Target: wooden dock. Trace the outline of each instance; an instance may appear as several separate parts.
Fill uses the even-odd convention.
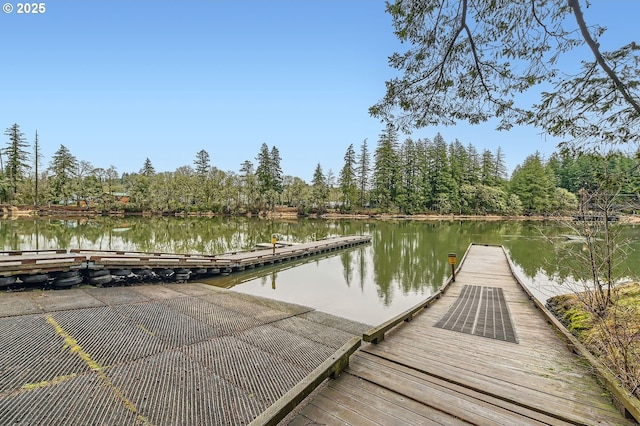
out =
[[[79,249],[63,250],[39,250],[0,252],[0,288],[12,286],[17,282],[21,284],[35,283],[39,284],[52,282],[55,287],[68,287],[84,282],[91,284],[108,284],[118,277],[133,277],[140,280],[153,276],[165,281],[187,281],[193,278],[219,274],[225,274],[277,263],[281,263],[352,247],[370,242],[371,237],[366,235],[333,237],[299,244],[280,244],[275,248],[259,248],[212,255],[92,250]]]
[[[405,318],[413,320],[389,330],[374,329],[363,336],[381,343],[364,345],[350,357],[349,365],[337,379],[327,381],[306,403],[295,416],[290,415],[283,423],[294,425],[468,425],[625,425],[634,423],[621,415],[584,360],[572,353],[512,275],[506,255],[500,246],[471,245],[454,282],[440,298],[417,315],[411,314]],[[253,424],[272,424],[265,415]]]

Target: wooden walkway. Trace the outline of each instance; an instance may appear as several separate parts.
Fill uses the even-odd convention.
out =
[[[0,252],[0,289],[14,285],[18,279],[20,283],[53,281],[54,287],[65,287],[77,284],[82,281],[94,284],[91,279],[96,271],[108,272],[137,269],[147,271],[159,271],[158,276],[164,276],[165,271],[183,275],[183,281],[198,277],[240,271],[272,264],[292,261],[306,257],[323,254],[371,242],[371,237],[367,235],[333,237],[299,244],[279,243],[276,248],[258,248],[214,255],[137,252],[74,249],[68,250],[40,250]],[[69,272],[78,272],[78,280],[69,280]],[[100,279],[100,284],[108,284],[109,280]]]
[[[502,247],[472,245],[456,280],[443,297],[409,322],[390,331],[381,343],[365,345],[350,358],[349,367],[336,379],[327,381],[298,413],[283,422],[292,425],[475,425],[624,425],[633,423],[623,418],[583,361],[569,351],[512,276]]]

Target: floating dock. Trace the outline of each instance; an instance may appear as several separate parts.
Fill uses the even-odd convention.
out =
[[[455,282],[450,281],[421,304],[373,328],[299,306],[194,283],[145,285],[109,288],[78,288],[65,291],[0,292],[0,425],[231,425],[320,424],[389,425],[443,424],[523,425],[630,424],[639,411],[622,400],[627,417],[622,416],[594,375],[594,369],[573,352],[580,344],[562,339],[541,307],[511,273],[508,258],[501,247],[473,245],[464,257]],[[292,413],[292,409],[318,383],[324,383]]]
[[[270,248],[259,247],[254,249],[213,255],[87,250],[80,249],[64,250],[44,250],[0,252],[0,289],[14,286],[51,285],[58,288],[67,288],[84,282],[93,285],[106,285],[120,282],[143,281],[176,281],[183,282],[206,276],[229,273],[276,263],[280,263],[348,248],[371,242],[369,235],[335,237],[299,244],[280,244]]]

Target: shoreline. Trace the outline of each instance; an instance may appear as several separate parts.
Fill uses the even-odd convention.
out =
[[[208,212],[190,213],[186,212],[164,213],[111,211],[106,213],[84,208],[54,209],[24,209],[4,206],[2,210],[2,219],[69,217],[96,217],[101,216],[116,217],[131,216],[154,217],[172,216],[179,217],[251,217],[267,219],[280,219],[295,220],[308,218],[315,219],[343,220],[347,219],[364,220],[400,220],[423,221],[561,221],[570,222],[574,219],[570,216],[544,216],[540,215],[532,216],[468,215],[449,214],[445,215],[437,214],[406,214],[372,213],[368,214],[358,213],[344,213],[330,212],[322,214],[311,214],[304,216],[297,215],[297,211],[287,208],[276,209],[275,211],[261,212],[257,214],[249,214],[230,215]],[[625,224],[640,224],[640,215],[621,214],[619,222]]]

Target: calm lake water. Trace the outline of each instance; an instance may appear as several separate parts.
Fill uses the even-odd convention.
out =
[[[470,243],[502,244],[510,254],[520,277],[542,301],[554,293],[568,292],[566,287],[558,289],[557,283],[571,279],[573,270],[580,269],[579,263],[564,255],[582,251],[582,243],[567,239],[568,229],[555,223],[504,221],[427,221],[303,220],[285,221],[243,218],[132,218],[59,219],[21,219],[0,221],[0,246],[5,250],[54,249],[91,249],[213,254],[251,248],[256,244],[270,241],[271,235],[277,232],[282,240],[301,242],[338,235],[367,234],[372,236],[372,244],[301,261],[199,280],[208,284],[312,307],[322,311],[372,325],[376,325],[413,306],[437,290],[447,278],[450,271],[446,254],[455,251],[460,259]],[[630,242],[618,268],[621,275],[634,279],[640,275],[640,227],[623,224],[621,236]],[[550,239],[559,250],[554,252]]]

